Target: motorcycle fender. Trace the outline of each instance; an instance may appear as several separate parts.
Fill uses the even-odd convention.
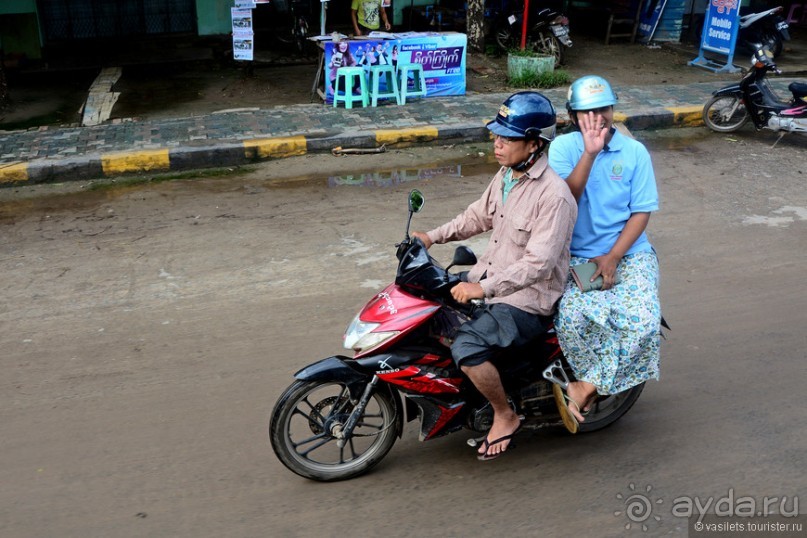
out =
[[[735,94],[742,95],[742,91],[739,84],[731,85],[720,89],[713,92],[712,95],[716,96],[735,95]]]
[[[371,380],[371,376],[353,369],[347,362],[348,358],[343,356],[332,356],[305,367],[294,374],[295,378],[302,381],[335,381],[344,382],[350,391],[351,399],[356,400],[360,398],[367,384]],[[379,390],[388,390],[397,402],[398,410],[403,410],[400,394],[385,384],[379,386]],[[403,415],[399,412],[396,427],[397,436],[401,439],[403,430]]]
[[[371,376],[356,370],[347,363],[348,358],[343,356],[332,356],[305,367],[293,375],[296,379],[304,381],[327,381],[329,380],[343,382],[347,385],[351,393],[351,398],[355,399],[361,396],[362,391],[364,387],[369,381]]]

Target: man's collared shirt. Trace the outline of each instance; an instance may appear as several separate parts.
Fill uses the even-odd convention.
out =
[[[566,283],[570,259],[569,246],[577,213],[577,204],[567,185],[547,164],[547,159],[544,154],[517,182],[509,193],[505,207],[503,195],[503,178],[507,169],[501,168],[480,198],[454,219],[442,226],[428,232],[429,237],[435,244],[461,240],[492,230],[488,246],[468,275],[469,282],[479,282],[484,290],[487,302],[509,304],[528,312],[544,315],[551,315]]]

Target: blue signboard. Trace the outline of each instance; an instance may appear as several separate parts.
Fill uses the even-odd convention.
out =
[[[336,43],[329,42],[324,44],[324,57],[325,101],[331,103],[333,99],[333,85],[338,67],[382,65],[388,64],[396,66],[400,64],[417,63],[422,64],[426,83],[427,97],[465,94],[466,82],[465,75],[467,38],[465,34],[453,33],[425,33],[421,35],[411,35],[397,39],[377,39],[347,40]],[[381,85],[386,84],[382,78]]]
[[[645,42],[650,42],[657,28],[666,4],[668,0],[649,0],[642,8],[638,30],[640,41]]]
[[[698,66],[715,71],[723,71],[736,72],[740,70],[732,65],[740,19],[739,11],[740,5],[740,0],[710,0],[707,8],[701,42],[699,56],[688,64]],[[704,51],[725,55],[728,57],[725,66],[704,57]]]

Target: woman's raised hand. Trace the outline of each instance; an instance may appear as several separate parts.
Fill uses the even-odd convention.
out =
[[[583,137],[586,152],[593,155],[597,154],[604,148],[606,139],[609,132],[608,126],[602,114],[596,114],[592,111],[579,113],[577,118],[580,130]]]

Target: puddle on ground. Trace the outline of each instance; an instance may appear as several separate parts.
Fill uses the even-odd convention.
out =
[[[127,178],[108,180],[85,181],[66,184],[48,184],[3,188],[0,194],[0,224],[14,224],[18,219],[33,215],[46,215],[70,211],[87,210],[129,195],[151,192],[164,196],[175,197],[199,194],[238,193],[252,195],[274,189],[320,188],[382,188],[438,178],[460,178],[465,176],[483,174],[491,177],[499,167],[490,154],[481,160],[479,156],[470,156],[465,159],[452,159],[453,163],[439,162],[431,163],[418,167],[359,171],[324,177],[320,174],[285,178],[254,178],[259,169],[245,171],[252,177],[244,178],[245,169],[233,169],[230,175],[222,175],[221,171],[198,171],[198,178],[188,179],[187,173],[181,178],[172,179],[160,178],[158,182],[147,179]]]
[[[647,148],[651,153],[654,151],[677,151],[685,153],[698,153],[700,150],[696,146],[705,139],[719,135],[705,128],[695,127],[691,128],[681,128],[660,130],[640,131],[633,133]]]
[[[355,170],[337,171],[328,177],[320,173],[279,178],[262,176],[260,166],[228,169],[201,170],[194,173],[184,173],[181,177],[155,176],[153,181],[149,178],[125,178],[79,182],[58,185],[50,184],[9,188],[8,194],[0,191],[0,224],[13,224],[17,219],[34,214],[44,214],[92,208],[132,193],[155,192],[163,196],[174,197],[208,193],[216,194],[229,192],[253,195],[270,190],[304,188],[386,188],[444,177],[453,179],[479,175],[490,177],[496,172],[499,166],[491,152],[477,152],[475,148],[468,150],[465,158],[454,155],[450,158],[430,162],[421,166],[377,169],[357,166]],[[678,151],[688,153],[699,152],[698,143],[716,134],[701,128],[682,128],[660,131],[639,131],[637,137],[652,151]]]
[[[385,188],[407,183],[432,179],[440,177],[460,178],[468,175],[485,174],[492,176],[498,170],[499,166],[492,153],[484,156],[470,155],[465,158],[453,158],[450,163],[443,161],[424,164],[418,167],[396,168],[390,168],[371,170],[364,169],[337,174],[323,178],[321,174],[312,174],[288,178],[275,178],[268,180],[271,184],[263,186],[280,189],[308,186],[323,186],[328,188],[347,187]]]
[[[408,182],[434,178],[439,176],[456,177],[462,177],[462,165],[454,165],[441,167],[394,170],[359,174],[348,174],[329,177],[327,183],[328,187],[346,186],[369,187],[388,187]]]

